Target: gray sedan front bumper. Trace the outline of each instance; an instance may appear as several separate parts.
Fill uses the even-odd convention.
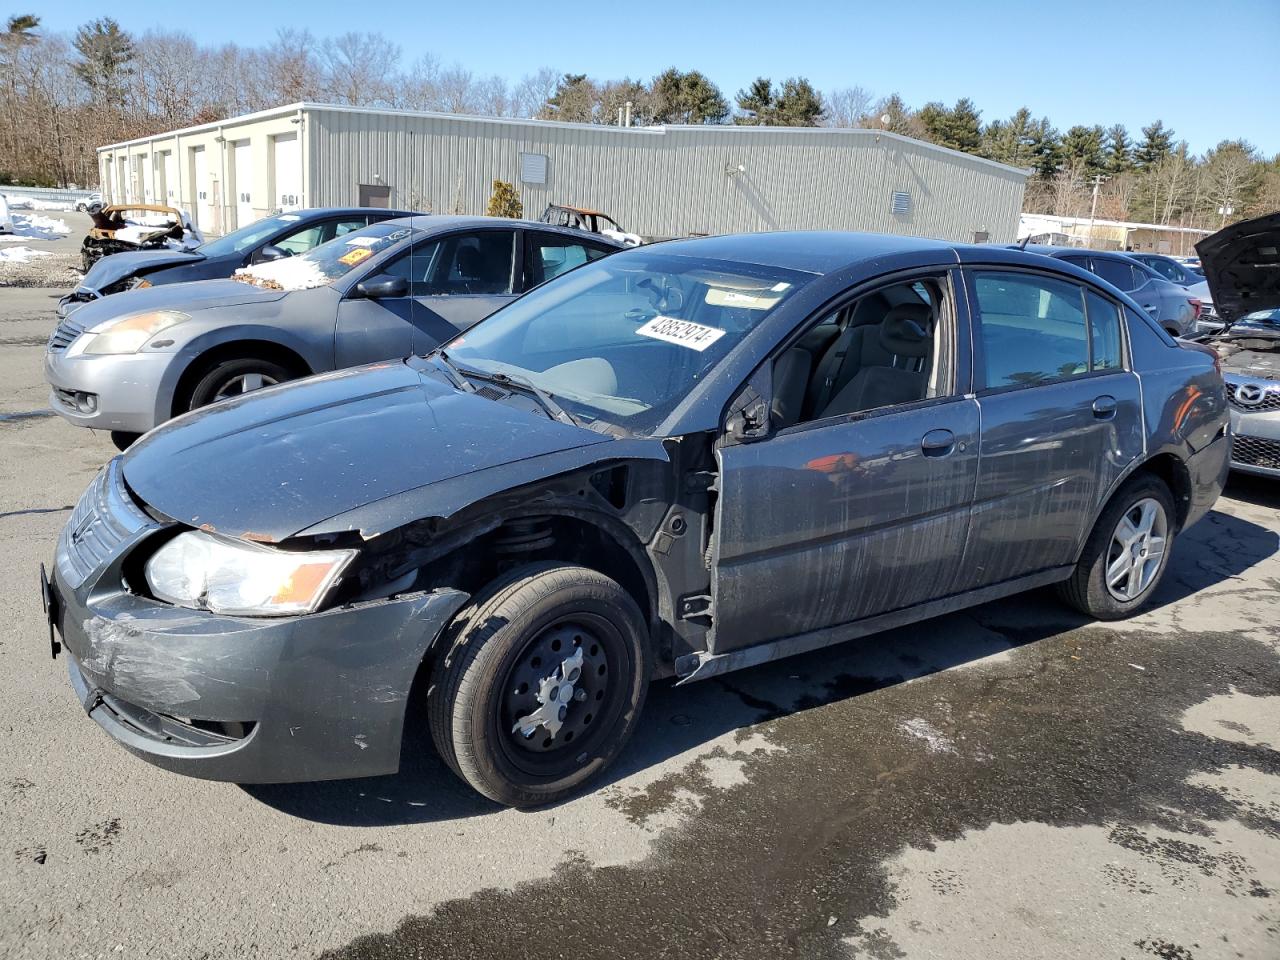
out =
[[[169,370],[176,358],[175,353],[142,353],[122,355],[78,355],[66,350],[45,349],[44,376],[51,389],[49,407],[70,423],[87,428],[143,433],[169,418],[165,385],[177,378]],[[88,397],[93,397],[91,409],[86,402]]]
[[[405,709],[418,667],[434,641],[468,597],[451,588],[366,602],[305,616],[281,618],[230,617],[172,606],[130,593],[125,585],[129,554],[162,528],[128,501],[113,461],[85,495],[59,541],[52,582],[54,623],[66,648],[71,685],[90,716],[127,750],[155,765],[189,776],[246,783],[307,781],[388,774],[398,770]]]

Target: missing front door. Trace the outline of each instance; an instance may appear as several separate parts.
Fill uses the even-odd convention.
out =
[[[391,188],[387,185],[380,185],[360,184],[358,188],[359,192],[359,206],[365,207],[390,208]]]

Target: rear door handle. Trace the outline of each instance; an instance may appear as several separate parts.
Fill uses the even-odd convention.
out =
[[[955,447],[955,436],[952,431],[944,429],[935,429],[926,433],[921,440],[921,450],[925,456],[936,457],[942,457],[951,453]]]
[[[1091,406],[1095,417],[1099,419],[1110,419],[1114,417],[1117,411],[1117,402],[1114,397],[1107,395],[1097,397]]]

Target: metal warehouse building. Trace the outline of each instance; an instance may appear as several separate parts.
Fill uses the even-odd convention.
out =
[[[223,233],[279,209],[357,204],[401,207],[440,213],[483,213],[495,178],[516,184],[527,216],[537,217],[549,202],[589,207],[609,213],[628,230],[649,237],[805,228],[879,231],[966,241],[1014,241],[1028,172],[884,131],[862,129],[689,126],[623,127],[369,109],[301,103],[99,148],[98,155],[103,191],[109,201],[167,203],[188,209],[205,232]]]

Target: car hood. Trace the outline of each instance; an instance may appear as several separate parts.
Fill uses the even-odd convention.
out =
[[[191,526],[258,542],[278,542],[330,518],[410,490],[556,452],[614,441],[607,436],[457,390],[424,371],[422,361],[393,361],[335,372],[271,388],[189,413],[149,433],[123,457],[124,479],[135,494],[156,511]]]
[[[187,263],[204,259],[203,255],[194,252],[165,249],[116,253],[102,258],[93,265],[80,283],[80,287],[97,292],[129,277],[181,263]]]
[[[1251,312],[1280,307],[1280,212],[1233,224],[1203,240],[1196,245],[1211,293],[1216,313],[1229,323]]]
[[[76,322],[88,329],[104,321],[127,315],[156,310],[174,310],[188,313],[205,309],[274,302],[286,295],[286,291],[270,290],[237,281],[219,279],[165,285],[128,291],[86,303],[75,312]]]

